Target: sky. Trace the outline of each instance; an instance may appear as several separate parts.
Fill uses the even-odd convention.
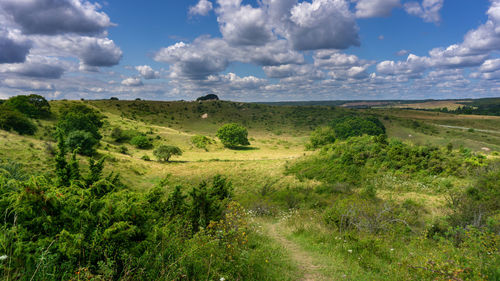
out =
[[[223,100],[246,101],[357,100],[394,99],[438,99],[500,97],[500,0],[181,0],[0,0],[0,99],[21,94],[40,94],[49,99],[103,99],[107,98],[161,100],[192,100],[207,94],[216,94]]]

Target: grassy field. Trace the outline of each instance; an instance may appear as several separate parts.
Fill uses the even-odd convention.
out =
[[[293,175],[285,175],[286,168],[297,160],[315,153],[304,148],[311,132],[315,127],[327,125],[332,119],[346,115],[375,116],[384,123],[389,138],[396,138],[412,144],[445,146],[451,142],[453,149],[465,148],[491,159],[498,159],[500,148],[500,117],[452,114],[402,109],[366,109],[358,110],[333,107],[309,106],[275,106],[218,101],[204,102],[101,101],[55,101],[50,103],[54,113],[69,103],[83,103],[96,109],[105,116],[101,143],[97,152],[106,158],[105,170],[119,173],[124,183],[134,190],[145,191],[166,181],[168,190],[176,185],[195,186],[217,174],[225,175],[234,185],[235,199],[251,213],[251,223],[263,236],[268,246],[280,249],[283,261],[273,260],[288,270],[281,280],[408,280],[421,277],[412,277],[413,269],[401,270],[402,264],[420,264],[425,256],[446,254],[432,242],[404,238],[398,239],[392,234],[374,236],[362,234],[347,237],[322,223],[322,209],[332,205],[338,197],[337,193],[321,193],[322,183],[315,180],[299,180]],[[419,209],[422,224],[431,224],[438,218],[448,213],[446,189],[450,186],[463,189],[472,182],[470,178],[437,177],[412,180],[399,178],[381,177],[378,182],[377,197],[388,202],[414,202]],[[23,136],[10,132],[0,131],[0,159],[18,162],[34,174],[50,173],[56,144],[53,135],[56,117],[39,122],[39,130],[35,136]],[[170,163],[156,162],[151,149],[139,149],[127,143],[116,143],[110,136],[112,129],[118,128],[140,132],[153,139],[154,146],[165,144],[179,146],[183,152],[182,156],[174,157]],[[215,140],[216,131],[223,123],[237,122],[249,129],[250,146],[237,149],[226,149],[218,140],[204,149],[197,148],[190,142],[193,135],[205,135]],[[87,157],[80,157],[81,166],[87,166]],[[450,108],[448,104],[434,102],[434,106]],[[363,189],[355,187],[351,192],[360,193]],[[423,275],[422,279],[442,278]],[[140,159],[147,154],[152,161]],[[370,246],[363,250],[362,243]],[[377,253],[368,253],[370,248]]]

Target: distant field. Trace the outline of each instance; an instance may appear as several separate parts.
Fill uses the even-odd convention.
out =
[[[466,103],[470,102],[471,101],[463,100],[445,100],[441,101],[431,101],[419,103],[404,103],[400,104],[390,105],[387,107],[401,108],[422,109],[437,109],[446,108],[449,110],[454,110],[462,106]]]

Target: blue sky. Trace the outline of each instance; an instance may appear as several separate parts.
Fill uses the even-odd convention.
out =
[[[256,1],[222,0],[155,1],[119,0],[96,1],[72,0],[0,0],[0,98],[26,93],[37,93],[52,99],[107,98],[114,96],[122,99],[189,100],[208,93],[218,94],[222,99],[248,101],[366,99],[405,99],[483,97],[500,96],[500,0],[264,0]]]

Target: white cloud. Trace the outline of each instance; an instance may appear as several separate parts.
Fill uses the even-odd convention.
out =
[[[408,14],[420,17],[426,22],[430,22],[439,23],[441,20],[440,11],[444,4],[444,0],[423,0],[421,4],[417,2],[409,2],[404,5],[405,10]]]
[[[217,10],[219,26],[221,32],[224,38],[230,43],[236,45],[263,45],[271,40],[273,36],[270,24],[268,24],[265,12],[262,8],[255,8],[249,5],[241,6],[241,1],[225,0],[217,0],[220,6]]]
[[[143,83],[141,79],[136,77],[125,78],[121,83],[122,85],[130,87],[134,87],[143,86]]]
[[[160,78],[160,74],[158,71],[154,71],[151,67],[147,65],[142,65],[144,66],[137,66],[134,68],[138,71],[142,78],[149,80],[150,79],[156,79]]]
[[[213,8],[212,2],[211,2],[207,0],[201,0],[194,6],[189,7],[189,14],[192,15],[200,15],[204,16],[208,14]]]
[[[34,56],[28,56],[25,62],[23,63],[6,64],[0,65],[0,73],[7,73],[16,74],[21,76],[39,78],[53,79],[57,79],[61,77],[65,71],[66,68],[69,68],[67,63],[65,63],[54,58],[49,58]]]
[[[359,18],[387,17],[390,16],[391,12],[393,9],[401,6],[400,0],[357,0],[356,7],[355,5],[356,10],[355,15]]]
[[[401,50],[397,52],[396,53],[397,56],[405,56],[409,54],[410,52],[410,51],[402,49],[403,50]]]
[[[350,46],[357,46],[360,44],[358,36],[358,28],[356,24],[354,15],[350,12],[348,3],[343,0],[312,0],[312,2],[302,2],[294,6],[291,10],[290,23],[286,30],[287,37],[290,41],[296,50],[338,49],[344,49]]]
[[[2,0],[0,3],[0,8],[13,18],[14,22],[21,27],[22,31],[26,34],[41,34],[52,35],[66,33],[73,33],[86,35],[100,33],[112,25],[108,16],[105,13],[97,11],[101,8],[99,4],[93,4],[87,1],[75,0]]]
[[[500,70],[500,59],[489,59],[491,60],[487,60],[480,66],[479,70],[482,72],[493,72],[499,70]]]

